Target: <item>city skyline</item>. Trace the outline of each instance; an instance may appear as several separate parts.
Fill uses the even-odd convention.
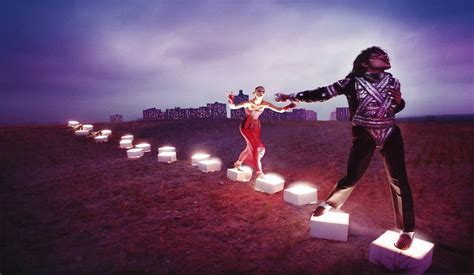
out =
[[[447,1],[436,0],[398,1],[379,0],[347,1],[287,1],[273,0],[251,1],[154,1],[142,0],[131,2],[93,1],[27,1],[4,0],[0,4],[0,59],[2,66],[0,77],[0,124],[58,123],[73,118],[92,121],[106,120],[109,115],[117,112],[123,114],[125,120],[140,117],[140,110],[148,108],[151,102],[161,110],[177,106],[196,107],[207,102],[226,102],[226,91],[242,89],[251,93],[256,86],[263,85],[267,90],[266,100],[273,102],[273,94],[277,92],[297,92],[331,84],[345,76],[350,70],[355,56],[363,49],[373,45],[380,46],[388,51],[393,67],[388,71],[400,80],[406,107],[398,116],[405,117],[448,114],[469,114],[474,108],[474,59],[472,18],[474,14],[474,2],[465,0]],[[300,108],[317,111],[320,120],[328,119],[335,108],[347,106],[346,98],[341,96],[324,103],[300,104]]]

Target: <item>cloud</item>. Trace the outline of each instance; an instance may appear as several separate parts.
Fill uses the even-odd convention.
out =
[[[423,87],[430,87],[430,95],[437,99],[454,87],[461,91],[452,103],[452,108],[444,106],[443,110],[450,113],[472,109],[467,90],[472,88],[472,28],[463,24],[461,11],[459,22],[453,17],[445,17],[450,26],[429,18],[437,9],[421,13],[422,20],[391,15],[383,9],[374,10],[370,1],[357,7],[339,2],[332,4],[300,2],[296,3],[269,1],[255,3],[245,2],[184,1],[172,2],[139,1],[133,4],[122,2],[113,4],[106,2],[72,2],[60,5],[22,5],[6,19],[1,19],[12,27],[0,29],[10,39],[0,47],[0,59],[6,69],[0,76],[0,92],[6,94],[4,104],[9,104],[24,113],[18,121],[26,122],[30,118],[44,117],[46,122],[55,117],[97,120],[106,120],[110,113],[123,113],[126,119],[135,119],[146,108],[197,107],[216,101],[225,102],[225,91],[243,89],[248,93],[257,85],[264,85],[269,92],[295,92],[330,84],[343,77],[350,71],[353,59],[362,49],[377,44],[388,50],[393,60],[392,73],[400,78],[408,104],[404,114],[421,115],[439,111],[439,104],[422,94]],[[326,118],[335,107],[348,105],[342,96],[325,103],[303,104],[305,108],[317,110],[320,118]],[[38,104],[23,104],[26,98],[33,98]],[[75,106],[80,102],[87,102],[87,108]],[[62,107],[50,108],[52,102]],[[2,108],[3,114],[12,108]],[[389,4],[382,0],[381,6]],[[16,33],[10,29],[22,30]]]

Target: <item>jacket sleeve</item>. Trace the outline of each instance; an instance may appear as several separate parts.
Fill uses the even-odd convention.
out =
[[[401,103],[397,105],[394,109],[395,113],[397,113],[403,110],[405,106],[405,101],[402,99]]]
[[[343,79],[336,82],[331,85],[317,88],[313,90],[308,90],[296,93],[290,94],[290,99],[294,99],[294,101],[307,102],[311,102],[320,101],[320,102],[328,100],[333,97],[346,93],[346,89],[350,86],[350,83],[353,83],[352,78],[347,77]]]

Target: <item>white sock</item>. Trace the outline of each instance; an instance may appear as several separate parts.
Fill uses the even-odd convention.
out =
[[[406,232],[402,231],[401,230],[400,235],[402,234],[406,234],[409,235],[411,239],[413,239],[415,232],[414,231],[410,232]]]

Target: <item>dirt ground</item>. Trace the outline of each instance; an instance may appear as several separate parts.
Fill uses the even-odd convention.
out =
[[[269,195],[254,191],[252,181],[248,183],[232,182],[226,178],[226,167],[230,167],[245,144],[238,130],[238,121],[226,120],[216,121],[132,122],[113,124],[95,124],[96,129],[109,128],[114,132],[108,144],[95,144],[91,139],[76,137],[64,126],[0,127],[1,274],[100,273],[297,273],[362,273],[379,274],[387,271],[367,262],[369,244],[386,230],[395,228],[389,189],[380,155],[376,152],[368,170],[342,209],[350,214],[350,229],[348,242],[340,242],[311,238],[308,229],[310,216],[315,205],[296,206],[283,202],[283,193]],[[404,138],[408,174],[414,197],[418,237],[435,243],[433,261],[428,273],[473,273],[473,203],[474,123],[404,122],[399,124]],[[345,122],[313,122],[263,121],[262,138],[267,150],[263,162],[265,172],[275,172],[285,177],[287,184],[300,180],[310,181],[318,188],[318,199],[323,199],[340,177],[344,175],[351,141],[350,124]],[[137,141],[151,142],[152,152],[137,160],[126,159],[126,151],[117,147],[122,134],[133,134]],[[197,151],[205,151],[223,160],[224,168],[221,172],[203,173],[191,166],[190,156]],[[157,146],[172,145],[177,148],[178,161],[170,164],[157,162]]]

